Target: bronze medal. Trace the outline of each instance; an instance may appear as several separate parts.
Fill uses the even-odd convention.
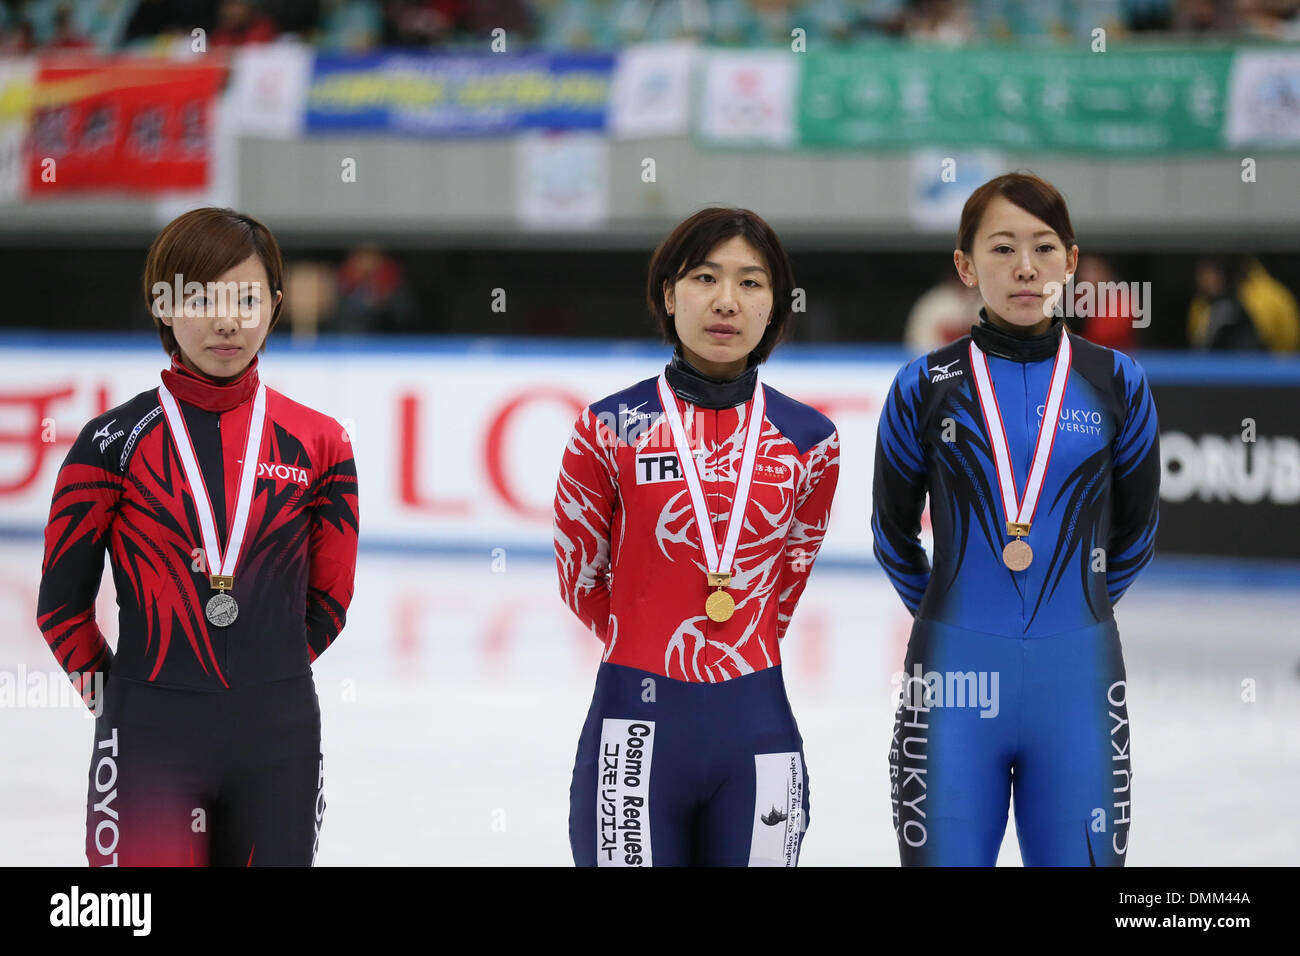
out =
[[[1006,522],[1006,533],[1015,538],[1004,546],[1001,556],[1005,566],[1014,572],[1024,571],[1032,564],[1033,552],[1025,538],[1029,533],[1044,482],[1055,437],[1056,427],[1068,380],[1072,353],[1068,335],[1063,329],[1034,446],[1034,451],[1022,498],[1018,493],[1005,428],[985,356],[973,338],[969,346],[970,364],[983,417],[997,471]]]
[[[1018,572],[1027,569],[1033,561],[1032,548],[1024,541],[1018,538],[1005,545],[1002,554],[1004,563],[1010,570]]]

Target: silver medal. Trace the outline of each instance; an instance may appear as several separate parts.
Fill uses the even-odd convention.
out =
[[[228,626],[235,621],[238,615],[238,604],[232,596],[223,591],[212,596],[206,604],[205,613],[207,620],[215,626],[224,627]]]

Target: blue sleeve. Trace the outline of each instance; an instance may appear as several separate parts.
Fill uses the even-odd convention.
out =
[[[929,582],[931,566],[919,538],[921,516],[925,505],[927,472],[920,421],[922,399],[921,388],[925,381],[927,358],[922,356],[902,368],[896,376],[888,393],[878,426],[873,485],[873,509],[872,518],[873,552],[910,613],[915,616]]]
[[[1112,442],[1113,478],[1111,535],[1107,551],[1107,589],[1112,605],[1119,600],[1153,556],[1158,520],[1159,483],[1161,473],[1157,413],[1145,374],[1139,365],[1128,356],[1117,352],[1115,373],[1118,386],[1122,391],[1127,417]]]

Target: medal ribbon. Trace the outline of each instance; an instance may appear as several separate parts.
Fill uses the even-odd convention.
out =
[[[972,340],[969,345],[970,359],[982,411],[995,459],[1007,522],[1031,523],[1050,459],[1071,362],[1071,348],[1067,333],[1062,330],[1044,411],[1039,427],[1034,456],[1022,499],[1017,504],[1017,489],[1004,426],[984,353]]]
[[[670,425],[675,445],[692,502],[708,572],[730,574],[748,502],[765,408],[765,398],[761,382],[756,378],[744,448],[723,549],[720,555],[709,515],[695,459],[690,449],[681,415],[665,376],[662,372],[658,381],[658,390],[664,411]]]
[[[253,401],[241,470],[233,524],[231,528],[227,549],[223,555],[217,539],[215,516],[208,491],[198,464],[186,424],[175,399],[165,385],[159,387],[159,394],[196,506],[209,573],[232,576],[241,550],[251,505],[253,489],[265,418],[266,386],[260,382]]]

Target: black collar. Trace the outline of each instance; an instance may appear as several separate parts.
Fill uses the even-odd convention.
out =
[[[1057,318],[1046,332],[1033,336],[1018,336],[1003,330],[989,322],[985,309],[981,308],[979,313],[981,322],[971,327],[971,335],[974,342],[985,353],[1017,361],[1028,362],[1054,357],[1058,349],[1064,323],[1062,318]]]
[[[699,407],[714,409],[730,408],[744,403],[752,397],[758,373],[758,365],[752,361],[752,352],[749,366],[738,377],[728,380],[717,379],[701,372],[684,359],[679,346],[665,369],[666,380],[675,394],[683,400]]]

